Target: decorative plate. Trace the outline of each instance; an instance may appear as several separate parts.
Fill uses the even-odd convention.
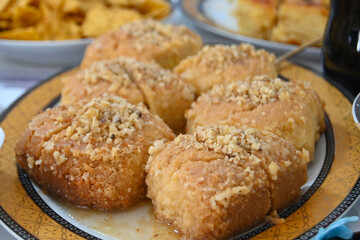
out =
[[[221,36],[238,42],[247,42],[252,44],[272,51],[277,54],[281,54],[289,51],[295,49],[298,45],[285,44],[251,37],[239,34],[237,31],[237,23],[235,17],[231,14],[236,4],[236,1],[226,0],[221,1],[215,0],[183,0],[179,3],[183,12],[194,25],[204,30]],[[299,54],[299,56],[305,59],[311,59],[318,58],[321,52],[320,48],[309,47]]]
[[[14,158],[14,147],[29,120],[38,112],[47,107],[53,106],[59,101],[61,86],[60,77],[70,72],[66,72],[56,77],[44,81],[30,90],[6,110],[0,117],[1,127],[5,130],[6,140],[0,152],[0,223],[16,237],[26,239],[147,239],[179,239],[180,236],[164,224],[156,222],[151,211],[151,205],[148,200],[130,209],[121,211],[103,212],[75,207],[53,196],[48,195],[38,188],[21,169],[17,167]],[[309,166],[308,174],[310,179],[302,188],[302,197],[288,208],[281,212],[280,216],[285,217],[285,223],[277,225],[265,223],[234,239],[246,239],[252,237],[256,239],[309,239],[315,235],[320,227],[326,227],[340,217],[349,209],[360,194],[360,151],[358,147],[360,143],[360,132],[356,127],[352,118],[350,99],[346,98],[340,90],[330,84],[319,76],[303,68],[285,62],[280,72],[281,76],[289,80],[294,79],[308,81],[317,92],[325,104],[327,129],[316,145],[315,159]]]

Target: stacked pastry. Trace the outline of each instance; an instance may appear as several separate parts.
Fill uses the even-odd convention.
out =
[[[166,67],[170,67],[188,55],[196,53],[203,45],[200,37],[184,27],[168,25],[150,20],[146,20],[128,24],[113,33],[102,36],[95,40],[88,48],[82,64],[82,68],[74,74],[63,79],[61,106],[39,113],[29,124],[16,147],[16,156],[18,164],[45,190],[68,200],[76,205],[108,210],[128,207],[145,198],[145,167],[148,157],[148,149],[155,140],[172,140],[175,136],[169,126],[178,132],[185,128],[184,112],[194,100],[194,88],[169,70],[164,69],[158,64],[165,63]]]
[[[155,63],[144,63],[130,58],[121,57],[111,60],[95,62],[88,68],[82,69],[75,75],[63,79],[64,87],[62,91],[62,98],[61,103],[66,104],[82,100],[87,101],[95,97],[98,97],[105,93],[115,96],[119,96],[125,98],[131,103],[136,104],[141,102],[148,106],[151,113],[159,115],[175,132],[181,132],[185,126],[184,111],[189,108],[194,99],[194,88],[169,70],[165,70]]]
[[[314,40],[323,36],[329,12],[329,0],[236,0],[237,5],[234,14],[238,21],[238,28],[240,33],[248,36],[280,42],[294,44],[301,44],[311,40]]]
[[[267,76],[257,76],[247,81],[240,81],[225,85],[219,85],[215,86],[209,91],[200,96],[186,115],[187,121],[187,132],[191,133],[195,132],[197,126],[209,126],[220,123],[239,127],[246,126],[270,131],[290,141],[299,150],[305,148],[313,159],[315,143],[319,138],[325,127],[323,106],[316,93],[303,82],[295,82],[297,81],[286,82],[278,78],[271,78]]]
[[[307,164],[313,155],[315,142],[324,129],[324,110],[319,98],[306,84],[293,81],[287,82],[278,79],[274,64],[275,56],[246,44],[235,46],[206,46],[201,50],[201,38],[183,27],[170,26],[150,21],[129,24],[110,34],[101,37],[89,46],[80,70],[75,74],[64,79],[61,105],[38,114],[29,124],[16,147],[17,163],[43,188],[77,205],[103,209],[127,208],[148,196],[153,202],[156,218],[169,224],[189,239],[222,239],[246,230],[264,221],[265,217],[272,212],[284,209],[300,196],[300,188],[307,180]],[[187,132],[176,137],[171,128],[176,132],[183,132],[186,124]],[[174,70],[167,70],[162,67],[172,67],[177,64]]]
[[[264,221],[266,214],[286,208],[300,196],[300,187],[307,181],[307,163],[313,158],[315,143],[325,128],[323,104],[312,89],[305,83],[293,81],[287,82],[280,79],[264,75],[246,78],[240,77],[238,82],[235,74],[230,83],[215,85],[209,91],[202,93],[187,112],[187,135],[180,135],[169,143],[157,142],[149,150],[150,158],[147,164],[147,175],[148,197],[152,199],[156,215],[160,220],[169,224],[190,239],[223,239],[247,230]],[[206,60],[215,66],[220,65],[224,59],[215,57]],[[205,79],[202,85],[211,84],[213,79],[205,74],[205,77],[193,79]]]

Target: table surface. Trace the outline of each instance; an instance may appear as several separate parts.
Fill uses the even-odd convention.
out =
[[[62,66],[52,66],[54,67],[25,64],[8,59],[0,54],[0,113],[5,109],[23,93],[29,88],[41,80],[49,77],[55,73],[65,68]],[[192,26],[189,20],[185,18],[175,3],[175,9],[173,15],[167,19],[167,22],[177,24],[182,24],[187,26],[198,33],[203,37],[204,41],[228,43],[235,43],[232,41],[212,34]],[[303,66],[315,72],[320,74],[322,73],[321,56],[318,56],[318,58],[310,60],[304,60],[300,58],[294,57],[291,61],[296,64]],[[360,216],[360,202],[359,198],[352,208],[344,216]],[[16,239],[0,225],[0,239]],[[349,225],[353,231],[360,231],[360,222],[356,222]]]

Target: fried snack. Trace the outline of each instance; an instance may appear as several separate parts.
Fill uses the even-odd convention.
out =
[[[172,141],[165,144],[161,141],[156,141],[153,146],[149,148],[150,157],[146,166],[148,191],[147,195],[152,201],[156,217],[160,220],[169,224],[184,235],[184,239],[224,239],[247,230],[263,222],[267,213],[273,209],[283,209],[300,196],[300,186],[307,181],[307,152],[301,152],[295,149],[291,143],[269,132],[248,128],[237,128],[223,125],[206,128],[200,128],[192,135],[179,135]]]
[[[269,39],[271,31],[275,24],[276,20],[276,15],[278,3],[278,0],[237,0],[236,9],[235,7],[234,15],[237,20],[239,33],[249,36],[257,38],[265,39]]]
[[[147,18],[160,19],[164,18],[165,17],[170,13],[171,9],[171,7],[166,1],[162,0],[108,0],[109,3],[114,6],[122,7],[126,7],[130,8],[135,9]]]
[[[236,82],[226,85],[217,85],[208,92],[203,94],[192,104],[192,108],[186,113],[187,123],[187,132],[191,133],[195,132],[197,126],[208,126],[218,124],[226,124],[239,127],[246,126],[267,130],[290,141],[296,148],[300,150],[304,147],[309,152],[311,161],[314,155],[315,142],[319,139],[320,135],[325,129],[324,114],[324,106],[314,91],[304,83],[292,81],[286,82],[278,78],[274,79],[266,76],[258,76],[247,82]]]
[[[61,104],[64,105],[74,103],[81,101],[89,101],[94,98],[99,97],[105,93],[109,95],[122,97],[126,99],[132,104],[136,104],[141,102],[145,102],[142,92],[132,80],[126,70],[114,61],[101,61],[93,63],[89,68],[83,69],[72,75],[66,77],[62,79],[63,86],[61,96]]]
[[[277,26],[273,29],[271,37],[272,40],[279,42],[294,44],[302,44],[309,41],[314,40],[323,36],[325,29],[329,12],[329,10],[326,6],[322,5],[321,0],[285,0],[283,4],[280,6],[278,14],[278,22]]]
[[[195,56],[189,57],[180,62],[179,65],[174,68],[174,72],[178,74],[187,82],[192,84],[196,88],[196,92],[198,95],[208,90],[213,86],[217,84],[229,83],[235,81],[245,80],[246,78],[264,74],[268,75],[271,77],[276,77],[277,75],[276,69],[274,64],[276,56],[264,50],[255,50],[254,47],[248,44],[241,44],[239,45],[233,45],[229,46],[223,45],[206,46],[199,52]]]
[[[124,25],[116,31],[108,34],[103,35],[98,38],[91,44],[87,48],[81,67],[87,67],[95,61],[111,59],[121,56],[133,58],[145,62],[156,62],[164,68],[172,68],[184,58],[195,53],[201,49],[202,45],[202,41],[199,36],[183,26],[166,25],[160,22],[148,20],[138,21]]]
[[[30,27],[26,28],[22,28],[9,31],[9,30],[4,31],[0,31],[0,39],[8,39],[27,40],[40,40],[41,38],[41,37],[37,31],[33,27]]]
[[[99,5],[91,9],[87,14],[82,26],[82,32],[85,37],[95,37],[117,29],[121,26],[125,24],[136,20],[140,20],[142,18],[140,14],[134,10],[130,9],[122,8],[115,8],[109,9],[105,6]]]
[[[104,95],[85,104],[80,103],[76,105],[59,106],[40,113],[31,121],[16,146],[16,158],[18,163],[34,181],[38,183],[43,189],[69,201],[75,205],[108,210],[112,209],[129,207],[145,197],[145,165],[148,158],[148,147],[156,140],[164,139],[169,140],[175,136],[172,132],[160,118],[149,113],[145,107],[132,105],[122,98]]]
[[[58,0],[53,2],[43,2],[40,7],[43,17],[42,21],[36,26],[38,32],[41,36],[42,39],[51,40],[57,40],[76,39],[82,37],[81,30],[79,25],[71,21],[63,21],[60,9],[61,6]]]
[[[54,40],[75,39],[87,37],[95,37],[99,35],[116,29],[123,24],[136,20],[146,18],[162,19],[171,13],[171,5],[166,0],[136,0],[132,1],[102,0],[7,0],[0,0],[0,38],[24,40]],[[30,30],[35,32],[30,34]]]

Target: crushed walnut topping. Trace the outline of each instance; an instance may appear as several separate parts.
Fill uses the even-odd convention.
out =
[[[266,143],[256,137],[254,129],[245,127],[240,129],[231,126],[223,125],[222,126],[204,127],[198,127],[196,133],[192,135],[183,135],[181,134],[174,139],[174,143],[178,146],[185,149],[193,148],[201,150],[202,149],[206,149],[211,150],[217,153],[225,154],[225,158],[227,161],[237,165],[244,161],[245,157],[252,159],[254,164],[260,164],[260,160],[256,156],[252,155],[252,151],[257,151],[261,149],[261,147],[265,147]]]
[[[175,39],[187,39],[195,37],[196,35],[190,31],[184,26],[178,26],[166,24],[156,21],[150,19],[146,19],[148,20],[135,21],[128,24],[124,25],[116,32],[113,34],[125,34],[130,38],[134,40],[133,43],[138,50],[142,50],[145,45],[153,45],[157,46],[166,42],[169,42]]]
[[[169,70],[165,70],[158,65],[154,63],[145,63],[129,58],[120,57],[112,61],[117,67],[122,68],[126,71],[129,75],[132,81],[139,85],[144,84],[153,89],[158,88],[170,88],[173,90],[177,90],[182,91],[184,97],[188,99],[193,100],[194,96],[194,89],[192,85],[183,82],[177,75],[173,73]]]
[[[260,105],[264,105],[278,101],[281,99],[289,98],[291,93],[295,91],[297,85],[291,84],[290,82],[286,82],[278,78],[272,79],[264,75],[255,77],[250,81],[241,81],[235,82],[225,85],[216,85],[208,92],[202,95],[199,99],[201,101],[209,101],[213,103],[218,103],[224,101],[235,103],[239,105],[246,105],[249,110],[253,109]]]
[[[111,92],[115,92],[122,88],[126,88],[130,86],[132,82],[126,71],[115,63],[111,61],[101,61],[93,63],[89,68],[84,69],[84,71],[77,76],[81,78],[84,84],[90,85],[95,84],[101,81],[106,81],[112,84],[107,88]],[[87,90],[92,91],[92,87]]]
[[[137,130],[141,130],[146,123],[143,119],[144,114],[149,114],[145,107],[132,105],[123,98],[105,95],[99,98],[95,98],[89,102],[82,106],[82,104],[71,106],[74,110],[72,124],[64,129],[65,137],[85,146],[84,153],[88,155],[93,160],[98,159],[100,154],[102,158],[106,157],[114,159],[121,149],[125,150],[121,145],[124,139],[131,137]],[[54,146],[56,141],[60,141],[64,136],[55,133],[48,141],[43,142],[43,149],[49,152],[53,152],[53,156],[57,164],[61,164],[67,160],[66,154],[60,151],[54,151]],[[137,150],[132,146],[127,146],[127,151],[131,152]],[[104,144],[109,144],[105,148]],[[76,151],[72,154],[76,155]]]
[[[211,197],[210,202],[212,208],[228,207],[233,197],[237,197],[242,195],[246,195],[250,193],[255,185],[261,185],[266,184],[266,180],[255,176],[257,170],[262,168],[260,159],[255,156],[254,151],[261,151],[262,147],[266,148],[266,143],[264,141],[257,137],[257,130],[245,127],[241,129],[225,125],[219,125],[205,128],[203,127],[198,127],[196,132],[192,135],[179,135],[174,139],[173,144],[179,148],[185,150],[190,149],[203,150],[218,153],[223,156],[218,159],[214,159],[214,161],[224,161],[226,164],[233,165],[243,168],[243,182],[237,186],[228,187],[229,182],[225,182],[223,185],[219,186],[220,189]],[[147,166],[148,169],[152,163],[156,154],[164,148],[164,143],[159,141],[153,144],[155,145],[149,150],[150,156]],[[199,179],[199,182],[204,181],[204,179]]]
[[[239,45],[207,45],[200,51],[194,56],[190,56],[186,58],[183,62],[183,64],[179,64],[176,68],[176,72],[184,72],[190,66],[202,66],[212,70],[215,73],[223,71],[227,67],[232,64],[240,63],[240,64],[250,58],[259,58],[263,61],[270,62],[274,62],[276,57],[272,54],[264,50],[256,50],[252,45],[248,44],[241,44]]]
[[[149,151],[148,151],[150,155],[154,155],[157,152],[161,151],[164,147],[165,145],[164,140],[156,140],[153,144],[153,146],[150,146]]]

